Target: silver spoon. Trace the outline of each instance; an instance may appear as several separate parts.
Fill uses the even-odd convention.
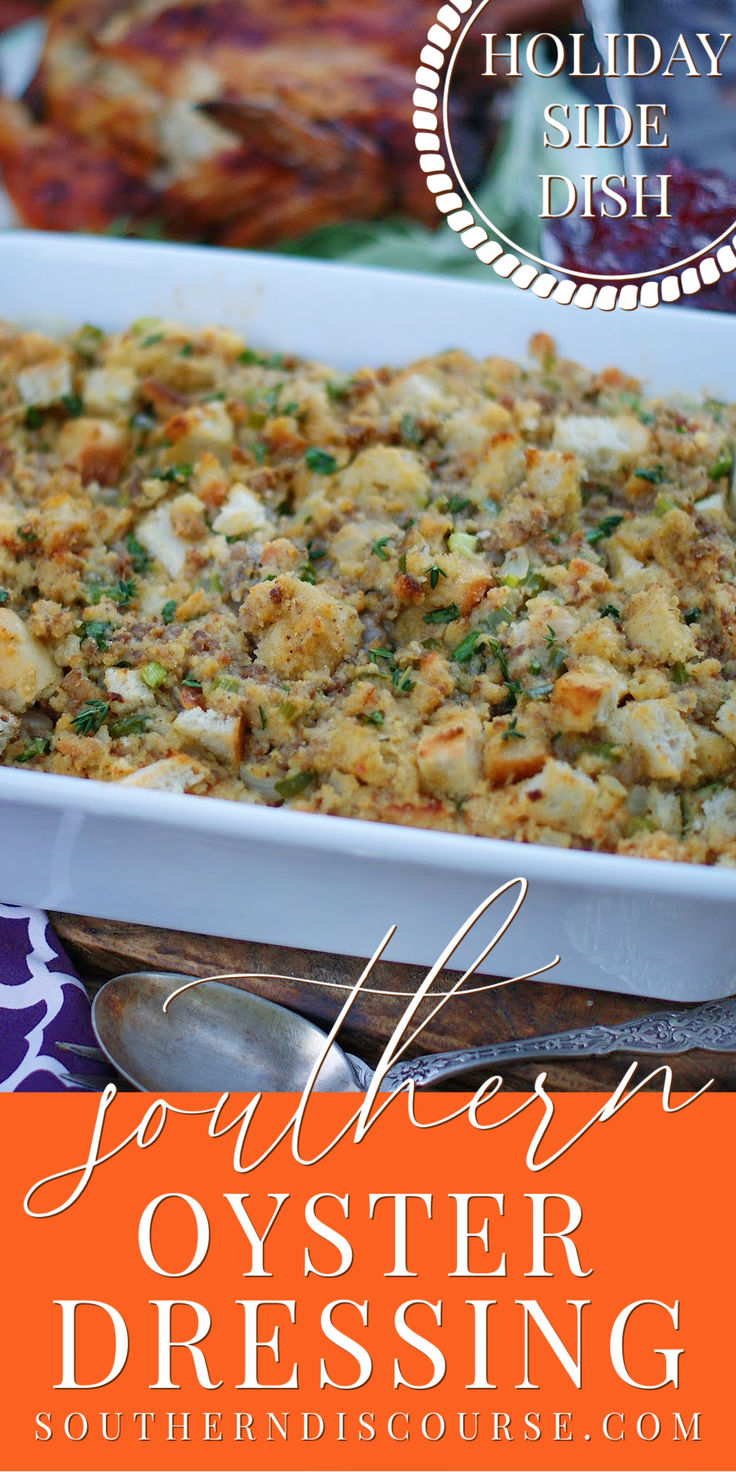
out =
[[[113,978],[98,991],[92,1010],[93,1028],[106,1058],[139,1090],[173,1092],[302,1092],[324,1047],[326,1033],[300,1015],[257,995],[217,981],[207,981],[182,993],[165,1014],[162,1005],[171,992],[193,978],[166,972],[136,972]],[[660,1011],[614,1027],[596,1026],[487,1046],[428,1055],[393,1064],[381,1081],[382,1090],[392,1091],[408,1080],[423,1086],[480,1066],[578,1056],[603,1056],[620,1051],[648,1054],[677,1054],[696,1048],[723,1052],[736,1050],[736,997],[695,1008]],[[314,1086],[319,1091],[350,1092],[367,1090],[375,1071],[333,1042]]]

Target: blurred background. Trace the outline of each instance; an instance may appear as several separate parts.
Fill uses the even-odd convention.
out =
[[[414,77],[426,31],[436,16],[437,0],[50,0],[0,0],[0,225],[199,241],[231,247],[276,250],[363,263],[494,279],[441,221],[418,164],[411,121]],[[619,225],[573,217],[541,232],[539,174],[557,170],[568,174],[624,172],[620,154],[565,151],[563,168],[542,147],[546,102],[609,101],[604,82],[484,77],[484,31],[586,31],[587,56],[595,63],[594,33],[608,30],[652,32],[668,54],[681,31],[697,46],[696,32],[736,32],[736,0],[585,0],[492,0],[463,45],[451,93],[452,139],[463,175],[483,211],[518,244],[573,271],[627,274],[689,255],[727,229],[736,214],[736,40],[724,53],[723,80],[693,79],[682,66],[667,84],[659,77],[635,83],[631,101],[667,102],[671,150],[643,168],[673,172],[673,218],[660,228],[627,219]],[[693,300],[703,307],[736,310],[736,282],[728,277]]]

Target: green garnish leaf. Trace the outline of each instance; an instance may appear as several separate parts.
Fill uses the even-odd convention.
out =
[[[332,475],[337,471],[338,467],[336,459],[331,453],[316,447],[308,447],[305,456],[305,461],[308,468],[313,472],[324,475]]]
[[[351,378],[342,382],[330,381],[325,382],[325,390],[329,399],[338,403],[343,402],[350,397],[355,384],[355,380]]]
[[[373,542],[371,550],[373,555],[377,556],[380,560],[385,562],[389,560],[389,555],[385,550],[391,540],[391,536],[385,536]]]
[[[4,605],[9,601],[10,595],[8,590],[4,588],[0,588],[0,605]]]
[[[440,577],[448,578],[445,570],[435,563],[425,569],[425,575],[429,576],[431,590],[436,589]]]
[[[638,478],[649,482],[656,485],[662,484],[667,479],[663,465],[658,465],[651,469],[646,469],[638,468],[634,471],[634,475]]]
[[[26,409],[24,417],[24,423],[27,428],[34,430],[38,429],[43,425],[45,417],[43,411],[36,406],[31,406]]]
[[[81,417],[84,411],[84,406],[83,401],[80,395],[76,393],[62,396],[61,402],[69,418],[77,418]]]
[[[393,664],[394,662],[394,654],[391,650],[381,647],[375,647],[370,650],[368,656],[371,663],[376,663],[380,660],[385,660]]]
[[[686,625],[692,625],[701,621],[702,617],[702,610],[698,606],[686,612],[683,616]]]
[[[315,569],[310,563],[305,563],[300,570],[300,580],[314,586],[317,582],[317,577]]]
[[[82,621],[77,631],[81,640],[93,640],[96,644],[98,649],[103,652],[107,650],[110,635],[113,631],[113,627],[109,622],[100,620]]]
[[[141,543],[137,540],[133,533],[129,533],[126,537],[126,546],[133,569],[137,573],[143,575],[148,571],[150,564],[150,558],[148,553]]]
[[[278,781],[274,784],[276,793],[284,800],[289,800],[306,790],[315,781],[315,773],[311,771],[303,771]]]
[[[511,740],[517,740],[526,739],[525,734],[517,728],[517,722],[518,718],[514,717],[510,722],[507,728],[502,734],[502,740],[505,742]]]
[[[150,334],[141,340],[140,347],[147,348],[156,345],[163,341],[165,335],[161,332],[156,332]]]
[[[18,528],[18,535],[29,544],[37,543],[38,537],[35,531],[28,525],[25,525]]]
[[[310,562],[315,563],[323,559],[327,554],[327,549],[311,540],[307,542],[307,555]]]
[[[177,605],[175,600],[171,599],[164,604],[161,611],[161,616],[164,623],[169,625],[173,622],[176,615]]]
[[[124,715],[110,722],[109,727],[110,736],[115,739],[127,736],[145,734],[150,728],[150,717],[143,712]]]
[[[254,444],[251,448],[252,452],[256,460],[256,464],[260,467],[263,463],[267,452],[267,445],[261,442]]]
[[[182,684],[188,688],[201,690],[202,686],[201,681],[191,672],[182,680]]]
[[[417,446],[422,444],[426,436],[422,430],[415,416],[410,413],[405,413],[402,417],[400,423],[400,432],[402,440],[406,443],[412,444]]]
[[[179,355],[183,357],[189,357],[193,355],[194,351],[194,345],[191,343],[185,343],[179,351]]]
[[[454,603],[444,607],[433,610],[424,615],[423,621],[428,624],[448,624],[461,618],[459,607]]]
[[[40,756],[48,754],[51,748],[51,743],[50,738],[34,737],[19,755],[16,759],[17,763],[26,763],[31,761]]]
[[[85,703],[77,714],[72,717],[71,723],[78,733],[86,736],[95,734],[107,720],[110,708],[109,702],[97,699],[93,699]]]
[[[261,728],[265,730],[268,725],[268,718],[265,709],[261,704],[258,708],[260,720]]]
[[[585,535],[585,540],[591,545],[595,545],[602,540],[606,539],[611,536],[624,519],[623,514],[615,514],[604,518],[594,527],[589,530]]]
[[[385,721],[385,713],[381,710],[376,710],[369,713],[360,715],[360,719],[363,723],[378,727],[383,726]]]
[[[691,678],[688,670],[684,663],[680,662],[676,662],[671,668],[671,672],[674,683],[679,686],[683,686],[687,684]]]
[[[167,483],[180,484],[186,484],[191,478],[194,472],[194,467],[190,464],[182,464],[170,467],[163,471],[154,472],[158,478]]]
[[[600,618],[610,617],[617,621],[621,617],[620,610],[615,606],[611,604],[606,604],[600,611]]]
[[[474,504],[468,499],[456,494],[447,501],[447,511],[453,515],[460,514]]]
[[[468,633],[453,650],[450,656],[451,661],[461,664],[469,663],[476,652],[479,641],[486,639],[486,635],[478,628]]]
[[[133,599],[137,597],[138,588],[135,579],[126,580],[120,578],[115,585],[93,585],[88,590],[90,604],[97,605],[103,597],[108,597],[119,607],[127,607]]]

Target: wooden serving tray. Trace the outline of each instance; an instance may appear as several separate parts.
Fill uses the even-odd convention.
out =
[[[55,913],[50,918],[85,980],[92,984],[129,970],[160,969],[201,976],[232,972],[258,974],[242,985],[305,1015],[321,1026],[329,1029],[345,1000],[345,987],[355,983],[364,965],[357,959]],[[588,992],[537,980],[451,1000],[423,1033],[411,1054],[466,1047],[601,1023],[611,1025],[667,1006],[610,993]],[[342,1030],[340,1041],[367,1061],[376,1062],[406,1006],[406,994],[413,995],[426,974],[423,968],[381,961],[369,983],[383,993],[360,996]],[[527,1091],[543,1066],[553,1090],[613,1090],[633,1057],[619,1054],[607,1058],[507,1065],[502,1071],[507,1089]],[[645,1057],[640,1064],[644,1075],[662,1062],[671,1062],[677,1091],[696,1091],[713,1078],[716,1089],[731,1091],[736,1088],[736,1055],[693,1052],[670,1059]],[[445,1089],[465,1091],[478,1086],[489,1070],[447,1081]],[[312,980],[275,980],[274,975]],[[425,1002],[423,1016],[432,1006]]]

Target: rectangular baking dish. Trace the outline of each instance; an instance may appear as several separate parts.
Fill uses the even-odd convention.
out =
[[[0,896],[4,900],[133,922],[350,955],[369,956],[392,923],[399,927],[387,955],[429,966],[476,906],[500,885],[521,875],[530,882],[522,913],[482,968],[491,975],[521,975],[562,957],[549,978],[561,983],[683,1001],[713,999],[736,989],[736,871],[524,845],[159,793],[0,767]],[[238,328],[254,345],[299,353],[348,370],[363,364],[400,363],[450,346],[523,358],[530,335],[540,330],[553,333],[562,352],[596,368],[614,364],[642,376],[654,391],[733,395],[732,366],[736,358],[736,320],[686,309],[606,314],[559,307],[512,288],[199,248],[11,232],[0,238],[0,317],[62,331],[88,321],[113,330],[145,315],[175,318],[194,326],[218,323]],[[468,965],[501,922],[498,905],[457,954]]]

